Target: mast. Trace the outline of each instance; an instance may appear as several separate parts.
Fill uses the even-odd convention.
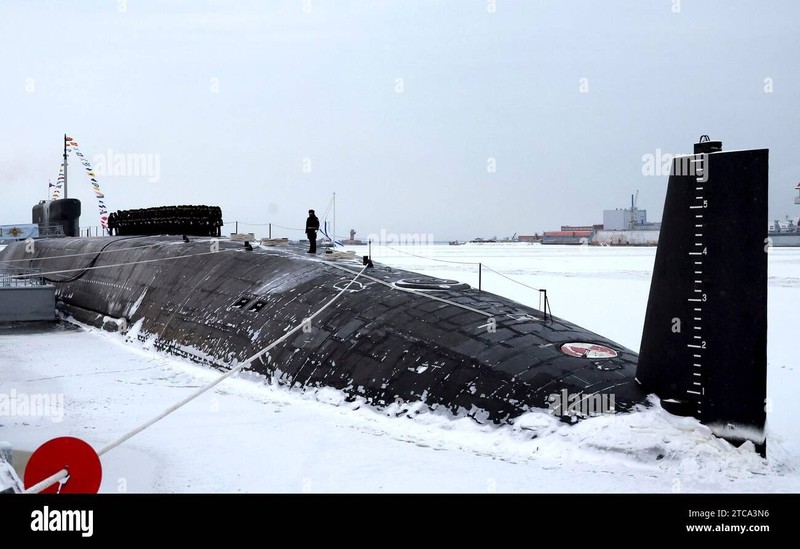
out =
[[[67,161],[68,163],[67,154],[67,136],[68,135],[64,134],[64,146],[63,155],[64,177],[64,189],[63,198],[66,199],[68,195],[67,194]]]
[[[334,250],[336,247],[336,217],[335,196],[335,191],[333,194],[333,239],[332,237],[333,245]]]

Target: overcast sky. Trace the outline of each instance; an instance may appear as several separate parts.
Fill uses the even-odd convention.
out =
[[[643,175],[643,155],[687,153],[702,133],[723,141],[724,149],[770,148],[770,217],[800,214],[792,199],[800,176],[800,2],[652,0],[609,1],[523,0],[382,1],[305,0],[277,1],[3,0],[0,4],[0,104],[3,130],[0,139],[0,224],[30,222],[30,210],[57,177],[64,132],[77,140],[85,157],[107,163],[109,154],[144,155],[151,163],[145,174],[115,162],[97,178],[110,211],[170,204],[219,204],[231,233],[233,221],[302,227],[309,207],[322,214],[336,192],[337,233],[431,233],[438,240],[530,234],[569,224],[602,223],[602,210],[626,206],[635,191],[650,220],[660,220],[668,177]],[[82,226],[99,225],[96,201],[86,173],[73,157],[68,194],[83,201]],[[300,233],[276,230],[273,236],[299,237]],[[261,227],[241,225],[239,229],[264,233]]]

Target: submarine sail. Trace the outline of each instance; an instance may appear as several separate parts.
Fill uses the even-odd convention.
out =
[[[768,149],[721,152],[721,142],[702,141],[695,146],[695,154],[673,159],[646,315],[636,376],[643,388],[660,396],[666,409],[678,414],[696,416],[719,436],[738,443],[749,440],[765,455],[765,437],[767,385],[767,241]]]

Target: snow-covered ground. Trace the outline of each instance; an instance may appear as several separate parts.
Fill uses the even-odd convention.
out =
[[[800,381],[800,372],[790,349],[800,289],[800,249],[770,249],[769,264],[769,417],[768,460],[763,460],[748,447],[736,448],[714,437],[694,419],[671,416],[656,407],[637,413],[596,417],[570,427],[541,412],[528,414],[509,427],[482,426],[467,418],[455,418],[415,408],[376,410],[359,403],[349,403],[335,390],[302,391],[267,385],[258,376],[245,374],[230,379],[104,455],[101,492],[535,492],[800,492],[800,425],[796,420],[800,406],[794,392]],[[16,449],[31,451],[53,437],[68,435],[82,438],[99,449],[220,375],[216,371],[161,354],[120,335],[62,325],[42,333],[10,334],[0,329],[0,395],[52,395],[50,408],[39,414],[0,414],[0,440],[8,440]],[[482,289],[538,307],[539,292],[522,285],[547,289],[553,313],[638,350],[655,248],[539,246],[518,243],[447,246],[372,247],[375,261],[478,285],[477,262],[483,263]],[[350,247],[362,256],[366,247]]]

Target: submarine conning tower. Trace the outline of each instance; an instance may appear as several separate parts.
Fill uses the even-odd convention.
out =
[[[645,390],[659,395],[663,407],[672,413],[696,417],[717,435],[737,445],[750,439],[762,456],[766,456],[767,326],[767,247],[768,149],[723,151],[721,142],[702,136],[694,148],[694,154],[674,158],[670,174],[636,374],[636,379]]]
[[[81,203],[78,199],[69,198],[41,201],[32,208],[32,223],[39,225],[40,236],[62,236],[75,237],[79,236],[80,230],[79,220],[81,213]]]

